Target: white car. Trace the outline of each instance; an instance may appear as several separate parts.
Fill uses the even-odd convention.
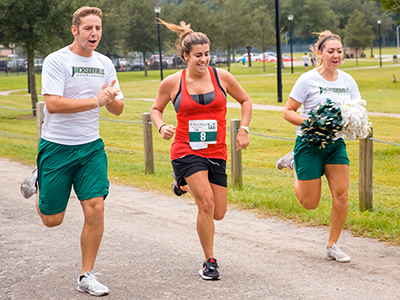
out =
[[[236,59],[236,62],[241,62],[243,57],[246,59],[246,63],[247,62],[249,61],[248,57],[248,53],[243,54],[241,57],[240,57]],[[259,56],[259,54],[257,53],[250,53],[251,61],[257,61],[257,60]]]

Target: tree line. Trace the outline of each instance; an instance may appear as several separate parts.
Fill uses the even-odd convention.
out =
[[[103,10],[103,36],[97,51],[111,57],[127,56],[133,52],[140,53],[144,61],[147,55],[158,52],[158,39],[156,15],[153,8],[157,4],[161,5],[160,19],[177,24],[182,20],[191,24],[191,29],[207,34],[210,39],[212,52],[220,51],[233,58],[239,49],[246,49],[249,53],[253,47],[263,52],[275,45],[275,0],[101,0],[20,0],[16,1],[0,0],[0,36],[3,44],[15,44],[26,51],[29,71],[30,90],[32,94],[32,107],[34,108],[37,102],[34,66],[34,55],[44,56],[74,41],[70,30],[73,11],[82,6],[97,6]],[[320,0],[280,0],[280,25],[281,41],[286,42],[284,33],[289,30],[288,14],[294,15],[292,23],[296,40],[311,43],[315,37],[315,33],[328,29],[341,36],[345,44],[356,49],[371,46],[371,57],[373,41],[378,38],[378,27],[377,20],[381,19],[381,35],[385,38],[393,31],[395,22],[398,18],[399,11],[382,13],[379,1],[341,0],[332,1]],[[176,54],[175,47],[177,34],[161,25],[162,49],[164,54]],[[390,5],[388,0],[384,2],[387,10]],[[227,59],[228,69],[230,71],[230,59]],[[146,62],[144,73],[147,77]]]

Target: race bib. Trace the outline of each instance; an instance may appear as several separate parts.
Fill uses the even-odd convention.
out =
[[[217,144],[217,130],[218,128],[216,120],[193,120],[189,122],[189,138],[190,142],[189,143],[192,149],[195,150],[204,149],[208,147],[208,144]]]

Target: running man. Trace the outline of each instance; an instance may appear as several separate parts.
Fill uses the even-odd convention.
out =
[[[42,93],[45,99],[45,116],[37,159],[37,168],[21,186],[21,191],[26,198],[37,192],[36,207],[44,225],[51,227],[60,225],[63,221],[72,186],[81,204],[84,215],[84,222],[81,238],[82,268],[78,281],[78,291],[97,296],[105,295],[110,292],[106,286],[98,282],[93,269],[103,234],[104,222],[104,201],[109,191],[109,183],[107,173],[107,158],[102,140],[99,135],[99,116],[100,108],[105,106],[108,111],[119,116],[124,109],[123,95],[120,91],[115,69],[110,59],[95,51],[102,37],[102,11],[95,7],[83,7],[74,12],[71,29],[74,36],[73,43],[49,55],[44,61],[42,76]]]

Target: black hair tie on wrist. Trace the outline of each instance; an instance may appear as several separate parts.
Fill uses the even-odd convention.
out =
[[[162,124],[158,130],[160,134],[161,132],[161,128],[164,126],[166,126],[166,124]]]

